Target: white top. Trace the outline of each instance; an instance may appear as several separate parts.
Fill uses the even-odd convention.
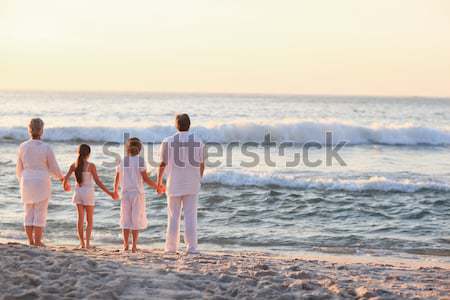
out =
[[[122,193],[132,191],[138,191],[144,194],[144,187],[143,180],[141,172],[147,172],[145,161],[141,156],[135,155],[137,156],[128,156],[124,157],[123,161],[116,167],[116,172],[120,173],[120,184],[122,191]]]
[[[89,171],[83,171],[82,174],[82,181],[81,186],[77,181],[76,183],[76,187],[79,188],[94,188],[94,180],[91,172]]]
[[[95,183],[91,172],[87,171],[83,171],[85,172],[82,172],[82,182],[81,186],[77,181],[76,185],[75,190],[72,200],[72,202],[75,204],[89,205],[94,206],[95,204],[95,187],[94,183]]]
[[[201,183],[200,164],[204,162],[204,144],[194,134],[187,132],[179,132],[174,135],[165,139],[162,143],[160,149],[160,160],[166,164],[166,170],[167,182],[166,193],[171,196],[175,196],[192,195],[197,194],[200,190]]]
[[[56,179],[62,179],[63,175],[59,167],[54,154],[50,146],[40,140],[36,140],[30,139],[19,146],[16,170],[16,175],[20,183],[22,201],[25,203],[37,203],[50,199],[51,188],[50,175]]]

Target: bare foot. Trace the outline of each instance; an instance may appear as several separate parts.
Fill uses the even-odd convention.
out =
[[[124,251],[128,251],[129,250],[129,246],[128,245],[124,245],[123,250]]]
[[[77,249],[81,250],[86,248],[84,244],[80,244],[77,248]]]
[[[138,250],[137,247],[133,247],[132,249],[132,253],[137,253]]]
[[[28,241],[28,245],[31,246],[35,246],[35,245],[34,241]]]
[[[35,242],[34,246],[35,245],[37,247],[46,247],[44,243],[40,242]]]

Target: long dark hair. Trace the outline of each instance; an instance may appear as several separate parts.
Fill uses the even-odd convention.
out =
[[[81,186],[82,184],[82,176],[84,169],[85,160],[90,154],[91,150],[89,145],[85,144],[81,144],[78,148],[78,156],[75,169],[75,175],[77,183]]]

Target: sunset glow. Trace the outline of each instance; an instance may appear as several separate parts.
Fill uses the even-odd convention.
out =
[[[124,1],[119,3],[110,1],[18,1],[0,0],[0,89],[77,90],[112,90],[186,92],[239,92],[262,93],[337,94],[450,96],[450,3],[444,0],[316,1],[221,1]]]

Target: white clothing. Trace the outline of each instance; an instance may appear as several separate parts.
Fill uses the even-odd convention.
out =
[[[166,190],[166,194],[169,196],[181,196],[199,194],[201,182],[200,167],[200,163],[203,163],[204,159],[203,150],[204,152],[204,144],[192,134],[188,132],[179,132],[174,135],[165,139],[162,143],[160,149],[160,160],[166,164],[165,172],[167,177]]]
[[[21,198],[24,203],[31,204],[50,200],[51,188],[50,175],[56,179],[62,179],[63,175],[60,169],[50,146],[40,140],[36,140],[30,139],[19,146],[16,170],[16,175],[20,183]]]
[[[86,171],[82,173],[82,182],[81,187],[77,182],[72,200],[73,205],[74,204],[80,204],[86,206],[95,206],[95,191],[94,180],[92,175],[90,171]]]
[[[48,209],[48,201],[41,201],[37,203],[24,203],[24,226],[29,226],[44,227],[46,226],[46,222]]]
[[[122,192],[134,191],[138,191],[144,194],[144,186],[143,179],[141,173],[147,171],[145,161],[142,157],[138,156],[126,156],[122,162],[116,167],[116,172],[118,172],[120,176],[120,184]]]
[[[148,222],[145,207],[145,203],[144,184],[141,172],[146,172],[146,167],[144,159],[139,156],[126,156],[122,162],[117,167],[116,171],[119,173],[122,196],[121,202],[120,225],[122,229],[140,230],[144,229],[148,226]]]
[[[187,195],[183,196],[168,196],[168,223],[166,235],[165,250],[167,252],[176,252],[179,246],[180,234],[180,224],[181,210],[183,207],[184,213],[184,239],[186,246],[186,251],[189,253],[193,253],[197,252],[197,234],[196,230],[197,224],[197,203],[198,195]]]
[[[120,215],[120,225],[122,229],[139,230],[146,229],[148,225],[145,203],[144,194],[138,191],[130,191],[126,192],[122,192],[121,206]]]

